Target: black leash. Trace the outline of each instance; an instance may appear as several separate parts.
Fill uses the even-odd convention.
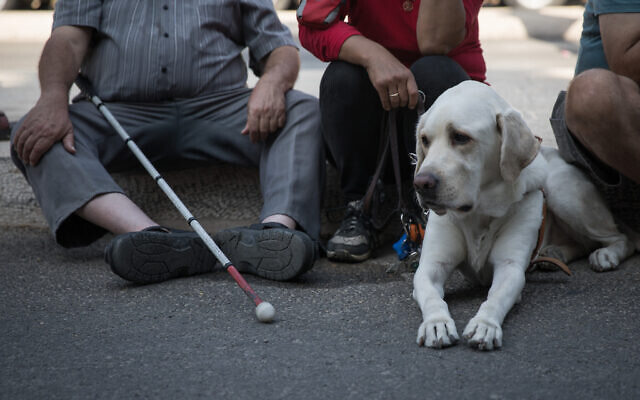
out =
[[[403,198],[400,165],[397,122],[398,110],[392,109],[384,114],[381,129],[378,163],[370,184],[362,200],[362,210],[365,215],[371,217],[371,209],[373,197],[377,184],[390,152],[393,166],[395,183],[398,194],[398,202],[395,211],[399,211],[403,227],[407,232],[410,219],[421,220],[420,216],[412,216],[412,212],[407,206]],[[418,118],[425,112],[424,104],[425,96],[423,92],[419,91],[419,100],[417,104],[416,110]],[[376,226],[377,229],[381,229],[387,223],[389,218],[393,213],[383,219],[381,226]]]

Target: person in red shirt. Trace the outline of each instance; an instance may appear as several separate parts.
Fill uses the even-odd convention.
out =
[[[376,167],[381,131],[380,127],[385,111],[399,108],[398,127],[403,180],[411,181],[413,167],[409,155],[415,148],[416,106],[419,100],[419,90],[425,94],[424,106],[426,110],[442,92],[464,80],[472,79],[484,82],[486,69],[478,36],[478,14],[483,0],[388,0],[368,1],[346,0],[339,5],[338,13],[328,16],[326,25],[314,23],[307,18],[305,7],[313,7],[312,3],[303,2],[298,10],[299,36],[302,45],[321,60],[331,62],[325,71],[320,86],[320,105],[323,136],[329,159],[337,168],[347,209],[341,225],[327,245],[327,256],[331,259],[345,261],[361,261],[369,258],[377,243],[377,235],[369,217],[362,213],[358,200],[363,198]],[[388,170],[385,175],[393,176]]]

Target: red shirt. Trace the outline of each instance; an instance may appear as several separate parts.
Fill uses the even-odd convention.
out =
[[[403,10],[403,2],[412,0],[348,0],[341,10],[340,17],[326,29],[315,29],[299,24],[299,38],[302,45],[322,61],[337,61],[339,52],[345,40],[351,36],[360,34],[382,45],[408,67],[422,56],[418,47],[416,29],[420,0],[414,0],[412,11]],[[466,34],[464,40],[447,55],[462,66],[472,79],[483,82],[486,78],[486,68],[479,39],[478,26],[478,14],[483,0],[463,0],[466,17]],[[348,23],[343,20],[348,15]]]

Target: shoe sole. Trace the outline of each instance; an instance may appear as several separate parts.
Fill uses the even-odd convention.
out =
[[[199,238],[194,237],[192,232],[168,234],[153,232],[136,232],[118,236],[105,248],[105,259],[115,273],[124,279],[141,284],[157,283],[170,279],[189,276],[211,272],[221,264]],[[278,281],[288,280],[309,270],[315,259],[315,246],[309,238],[285,230],[269,229],[260,231],[242,228],[221,231],[212,238],[239,271]],[[112,253],[129,254],[130,258],[122,260],[112,260]]]
[[[334,250],[336,251],[326,250],[327,258],[333,261],[348,262],[361,262],[369,259],[371,255],[371,251],[360,255],[355,255],[351,253],[346,250]]]
[[[282,229],[276,229],[254,230],[246,228],[237,228],[219,232],[216,236],[216,242],[238,270],[242,272],[251,274],[272,280],[281,281],[289,280],[307,271],[311,268],[316,257],[315,245],[312,240],[304,234]]]

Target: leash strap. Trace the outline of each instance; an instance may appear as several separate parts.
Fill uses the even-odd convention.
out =
[[[398,193],[398,208],[403,214],[408,213],[402,194],[402,186],[400,168],[397,122],[398,109],[393,109],[385,113],[383,119],[381,126],[381,136],[378,164],[366,193],[362,200],[362,209],[365,214],[369,214],[371,210],[371,203],[375,188],[386,162],[390,150],[394,172],[394,176]],[[426,99],[425,93],[419,90],[419,99],[417,103],[416,110],[418,118],[425,112],[425,107],[424,103]],[[406,221],[402,221],[404,226]]]
[[[565,263],[558,259],[552,257],[540,256],[539,257],[538,253],[542,244],[543,239],[546,227],[547,213],[546,195],[542,190],[543,196],[542,221],[538,234],[538,238],[535,249],[534,248],[529,266],[526,272],[530,272],[534,270],[537,264],[542,263],[549,263],[554,265],[564,272],[567,275],[571,276],[572,274],[569,268]]]
[[[387,113],[385,113],[381,126],[379,153],[380,154],[377,167],[366,193],[362,200],[362,207],[363,211],[366,215],[370,214],[371,203],[377,182],[385,165],[389,149],[389,137],[388,128],[389,122]]]

